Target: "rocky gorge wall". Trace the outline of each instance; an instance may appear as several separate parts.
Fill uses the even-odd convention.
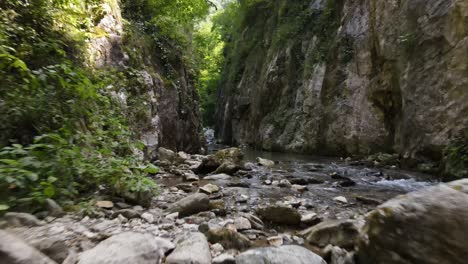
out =
[[[89,57],[88,63],[90,67],[98,69],[108,69],[127,74],[130,84],[119,91],[113,93],[114,99],[120,102],[125,110],[125,114],[129,121],[132,129],[145,146],[143,155],[149,159],[156,158],[158,147],[165,147],[170,149],[196,153],[200,152],[204,144],[201,135],[201,122],[198,107],[198,96],[192,83],[193,77],[188,73],[188,69],[182,61],[181,54],[172,54],[172,62],[162,61],[163,54],[153,46],[143,32],[138,31],[131,21],[125,21],[122,17],[122,9],[119,2],[111,1],[102,3],[103,13],[102,20],[96,25],[104,31],[102,36],[90,40],[88,49]],[[166,69],[170,67],[170,75]]]
[[[225,73],[218,93],[217,128],[220,137],[227,143],[248,144],[268,150],[337,155],[359,154],[364,155],[377,152],[394,152],[409,160],[421,159],[440,160],[444,149],[454,137],[466,131],[468,124],[468,33],[468,3],[463,0],[395,0],[390,1],[370,0],[350,1],[312,0],[282,1],[258,1],[247,9],[237,36],[229,47]]]

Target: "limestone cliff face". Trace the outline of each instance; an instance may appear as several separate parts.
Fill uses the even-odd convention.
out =
[[[100,37],[91,39],[89,43],[89,66],[95,68],[113,68],[117,71],[126,74],[130,84],[119,91],[114,92],[114,96],[124,107],[126,115],[132,129],[145,146],[144,153],[145,157],[149,159],[155,158],[157,148],[162,146],[170,149],[196,153],[200,152],[203,145],[201,134],[201,121],[199,115],[197,94],[192,84],[192,77],[187,73],[187,69],[177,54],[173,54],[176,62],[171,64],[171,80],[165,79],[162,63],[155,48],[144,44],[145,36],[140,32],[132,32],[131,21],[127,22],[128,30],[124,29],[122,14],[119,6],[116,2],[111,5],[104,3],[102,7],[104,14],[97,26],[106,33]]]
[[[406,158],[428,158],[434,160],[440,159],[442,150],[453,137],[468,127],[468,2],[463,0],[392,0],[388,1],[372,0],[311,0],[283,1],[260,1],[246,13],[239,39],[232,44],[228,54],[239,53],[240,59],[228,59],[225,76],[220,87],[217,119],[219,136],[228,142],[254,145],[269,150],[330,154],[334,155],[365,154],[382,151],[399,153]]]

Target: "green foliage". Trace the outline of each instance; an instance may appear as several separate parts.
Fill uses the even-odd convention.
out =
[[[113,93],[127,88],[134,76],[117,73],[111,70],[92,71],[83,67],[85,40],[95,37],[100,31],[94,26],[102,17],[102,3],[107,2],[112,6],[116,4],[114,0],[35,0],[27,1],[16,0],[0,2],[0,92],[0,189],[0,211],[11,210],[37,210],[45,198],[53,198],[60,202],[75,201],[82,195],[100,190],[112,195],[124,196],[129,193],[156,192],[154,181],[144,176],[158,172],[157,168],[138,159],[131,151],[138,146],[133,134],[127,126],[128,121],[119,102],[113,99]]]

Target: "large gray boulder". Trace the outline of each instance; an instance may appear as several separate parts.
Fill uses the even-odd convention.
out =
[[[252,264],[254,263],[271,264],[327,264],[321,257],[310,251],[302,247],[292,245],[290,246],[272,247],[252,249],[241,254],[236,257],[236,264]]]
[[[211,264],[211,254],[209,245],[207,240],[205,236],[201,233],[196,232],[194,233],[187,233],[184,237],[180,238],[176,248],[167,258],[165,264]]]
[[[221,150],[212,155],[205,157],[200,165],[196,170],[197,173],[209,173],[214,172],[218,174],[225,173],[230,174],[234,173],[243,167],[242,160],[243,154],[239,148],[230,148]]]
[[[444,263],[457,264],[468,263],[468,178],[446,184],[442,184],[404,195],[399,196],[383,204],[369,214],[359,245],[358,255],[359,263],[367,264],[374,263],[400,263],[429,264]]]
[[[140,264],[160,264],[166,253],[173,249],[174,249],[174,244],[167,240],[161,238],[157,238],[151,235],[130,232],[126,232],[109,238],[103,241],[93,248],[82,253],[79,257],[78,264],[125,264],[129,263]]]
[[[186,197],[176,202],[169,207],[168,212],[173,213],[179,212],[179,217],[183,217],[198,213],[200,212],[207,211],[210,209],[209,197],[205,194],[201,193],[197,193]]]
[[[25,242],[19,238],[3,230],[0,230],[0,263],[5,264],[57,264],[55,262],[39,251],[29,245]]]

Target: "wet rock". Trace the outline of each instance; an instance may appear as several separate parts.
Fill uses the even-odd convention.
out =
[[[467,239],[468,221],[468,178],[446,184],[442,184],[397,197],[381,205],[367,216],[366,223],[359,244],[357,255],[360,263],[449,263],[457,264],[466,263],[468,255]]]
[[[165,263],[168,264],[211,264],[211,254],[208,242],[203,234],[197,232],[193,233],[189,233],[185,235],[179,239],[175,250],[168,256]]]
[[[251,185],[247,182],[231,182],[227,184],[227,187],[234,187],[245,188],[249,188],[250,186]]]
[[[275,164],[275,162],[271,160],[266,159],[259,157],[258,156],[256,160],[259,165],[266,167],[273,167]]]
[[[292,183],[290,182],[286,179],[282,179],[281,181],[280,179],[278,186],[281,187],[285,188],[289,188],[293,185],[290,184]]]
[[[7,223],[10,227],[29,227],[40,226],[44,224],[43,222],[39,220],[33,215],[27,213],[7,212],[4,217]]]
[[[200,192],[202,192],[208,194],[212,194],[218,192],[220,190],[219,187],[213,184],[207,184],[199,188]]]
[[[250,247],[251,243],[249,239],[243,235],[234,230],[227,228],[211,228],[206,234],[209,242],[213,244],[216,243],[220,243],[226,249],[231,249],[244,250]]]
[[[195,193],[197,194],[190,195],[174,203],[169,207],[168,212],[171,213],[179,213],[179,217],[184,217],[201,212],[210,210],[210,204],[209,197],[205,194],[199,193]]]
[[[244,214],[243,217],[249,220],[250,223],[252,228],[262,230],[264,226],[264,224],[261,219],[260,219],[254,215],[250,214]]]
[[[226,172],[233,173],[244,166],[241,165],[243,156],[242,152],[237,148],[229,148],[225,149],[219,151],[212,155],[205,157],[200,165],[196,170],[197,173],[210,173],[216,171],[220,166],[225,168],[230,169],[234,168],[234,170],[225,171],[216,173],[221,173]]]
[[[302,247],[298,246],[289,245],[287,246],[275,247],[259,248],[250,250],[245,252],[241,254],[236,257],[236,264],[250,264],[254,263],[273,264],[282,264],[286,263],[291,264],[327,264],[321,257],[306,249]]]
[[[360,229],[360,225],[357,221],[349,220],[330,220],[318,224],[310,228],[300,232],[303,237],[305,237],[306,241],[312,244],[320,247],[324,247],[330,244],[340,247],[347,248],[351,248],[356,244],[358,237]]]
[[[234,174],[243,168],[240,165],[232,163],[233,162],[223,162],[215,171],[214,173],[218,174],[223,173],[230,174],[230,175]]]
[[[357,183],[351,180],[346,180],[344,181],[340,181],[338,184],[339,186],[344,187],[349,187],[357,185],[355,184]]]
[[[283,245],[283,237],[281,236],[275,236],[267,238],[267,241],[270,246],[273,246],[278,247]]]
[[[226,181],[231,179],[231,176],[227,174],[223,174],[225,173],[221,174],[218,174],[207,176],[202,179],[207,180],[215,180]]]
[[[299,192],[303,192],[308,190],[308,187],[306,186],[294,184],[294,185],[291,186],[291,188]]]
[[[161,147],[158,150],[158,156],[160,160],[173,162],[174,161],[176,157],[176,153],[174,151]]]
[[[102,208],[105,209],[111,209],[115,206],[114,205],[112,201],[97,201],[96,203],[96,207]],[[131,207],[129,206],[129,204],[127,208]]]
[[[191,192],[192,192],[193,188],[194,187],[190,184],[183,183],[176,185],[177,189],[181,190],[188,193]]]
[[[263,208],[257,209],[257,213],[264,221],[268,221],[276,224],[285,225],[296,225],[300,224],[301,220],[301,216],[297,210],[293,208],[288,207],[279,205],[274,205],[276,206],[271,206]]]
[[[314,178],[310,177],[303,177],[299,178],[292,178],[288,180],[293,184],[301,185],[316,184],[323,184],[324,182],[324,180]]]
[[[364,204],[371,205],[379,205],[383,203],[382,201],[371,197],[357,196],[356,195],[356,200]]]
[[[346,204],[347,202],[348,204],[348,199],[347,201],[346,197],[342,196],[337,196],[339,197],[334,197],[333,200],[338,202]]]
[[[249,196],[241,194],[242,195],[236,196],[235,200],[236,202],[237,203],[246,203],[248,201],[249,197]]]
[[[309,213],[307,214],[302,216],[301,218],[301,222],[302,224],[310,226],[315,225],[321,222],[321,220],[319,216],[315,213]]]
[[[234,256],[229,254],[222,254],[214,258],[212,263],[215,264],[236,264],[236,261]]]
[[[45,206],[48,212],[49,216],[59,217],[63,215],[64,213],[63,208],[54,201],[54,200],[48,198],[46,199],[45,200]]]
[[[183,175],[185,181],[190,181],[188,182],[197,181],[199,180],[199,176],[198,176],[191,171],[186,171],[188,172],[184,172]]]
[[[174,248],[174,244],[167,240],[154,237],[148,234],[143,234],[131,232],[128,232],[113,236],[101,242],[94,248],[84,252],[79,257],[78,264],[89,264],[100,263],[123,264],[132,263],[147,264],[161,263],[167,251],[168,252]]]
[[[234,224],[236,227],[236,229],[240,231],[243,230],[251,229],[252,227],[251,223],[250,222],[247,218],[241,217],[239,217],[234,220]]]
[[[25,242],[19,238],[6,231],[0,230],[0,263],[11,264],[56,264],[56,262],[46,256],[36,249],[32,247]]]

